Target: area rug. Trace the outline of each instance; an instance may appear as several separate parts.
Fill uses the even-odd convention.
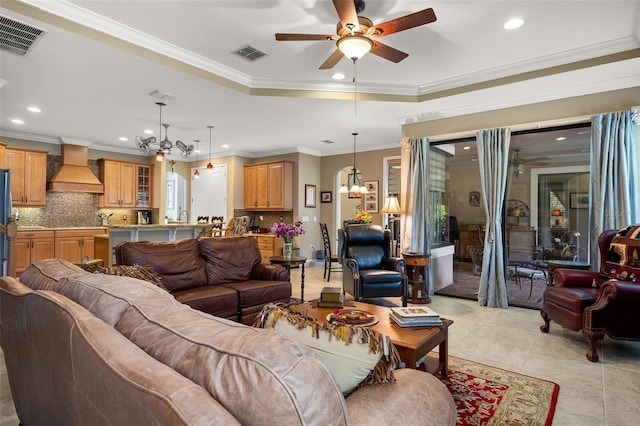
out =
[[[456,404],[458,416],[456,424],[460,426],[497,425],[529,425],[550,426],[552,423],[560,385],[552,382],[527,376],[455,357],[449,356],[449,371],[447,379],[441,379],[451,393]]]
[[[541,273],[533,278],[533,286],[530,297],[529,294],[531,281],[527,278],[521,277],[521,288],[517,286],[516,281],[512,278],[507,278],[507,293],[509,306],[519,307],[539,310],[542,306],[542,295],[547,286],[547,283],[544,275]],[[472,271],[473,265],[468,262],[454,262],[453,283],[436,291],[435,294],[473,300],[477,300],[478,290],[481,276],[473,275]]]

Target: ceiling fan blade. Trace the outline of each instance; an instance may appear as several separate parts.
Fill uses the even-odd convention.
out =
[[[348,28],[347,24],[352,24],[355,31],[359,30],[359,22],[354,1],[352,0],[333,0],[333,3],[341,23],[344,28]]]
[[[330,69],[334,67],[344,56],[344,55],[341,51],[336,49],[329,57],[319,68],[320,69]]]
[[[432,8],[429,8],[424,10],[400,17],[374,26],[373,37],[379,37],[384,36],[419,26],[435,22],[437,18]]]
[[[322,41],[331,40],[337,37],[336,35],[330,35],[308,34],[303,34],[281,33],[276,33],[275,37],[277,41]]]
[[[370,52],[376,55],[393,62],[397,63],[409,56],[407,53],[398,50],[382,43],[376,40],[373,47]]]

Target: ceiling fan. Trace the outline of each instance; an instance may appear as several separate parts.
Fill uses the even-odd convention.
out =
[[[387,60],[397,63],[406,58],[408,54],[377,41],[381,37],[436,21],[434,10],[430,8],[375,25],[369,18],[358,15],[365,10],[365,2],[361,0],[332,0],[340,20],[336,25],[336,35],[276,33],[275,36],[277,41],[324,41],[335,40],[337,48],[318,69],[331,69],[345,56],[355,61],[370,51],[372,53]]]
[[[550,158],[545,156],[540,157],[524,158],[519,156],[520,148],[514,148],[514,154],[509,162],[509,166],[513,168],[513,172],[516,178],[517,177],[525,172],[525,164],[533,165],[538,166],[543,166],[547,165]]]

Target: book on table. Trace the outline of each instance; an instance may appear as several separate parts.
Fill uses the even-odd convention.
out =
[[[399,318],[406,319],[417,319],[434,318],[439,318],[439,314],[427,307],[390,307],[390,311],[394,314]]]
[[[409,319],[404,319],[391,312],[390,311],[389,316],[391,320],[401,327],[424,327],[439,326],[443,324],[441,319],[439,317],[428,317]]]
[[[338,300],[322,300],[322,299],[318,301],[318,307],[331,308],[340,308],[344,307],[344,297],[341,293]]]
[[[342,289],[339,287],[324,287],[321,292],[321,296],[320,300],[323,301],[332,301],[336,302],[341,300],[342,298]]]

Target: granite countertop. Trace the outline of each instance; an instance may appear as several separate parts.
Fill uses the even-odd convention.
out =
[[[30,226],[18,226],[18,231],[44,231],[67,230],[76,230],[99,229],[108,229],[107,227],[101,226],[84,226],[62,227],[57,227],[35,226]]]
[[[134,224],[110,225],[107,226],[107,229],[116,229],[120,228],[125,229],[135,229],[137,228],[142,229],[165,228],[191,227],[203,227],[208,225],[194,222],[171,222],[167,224],[140,224],[142,225]]]

